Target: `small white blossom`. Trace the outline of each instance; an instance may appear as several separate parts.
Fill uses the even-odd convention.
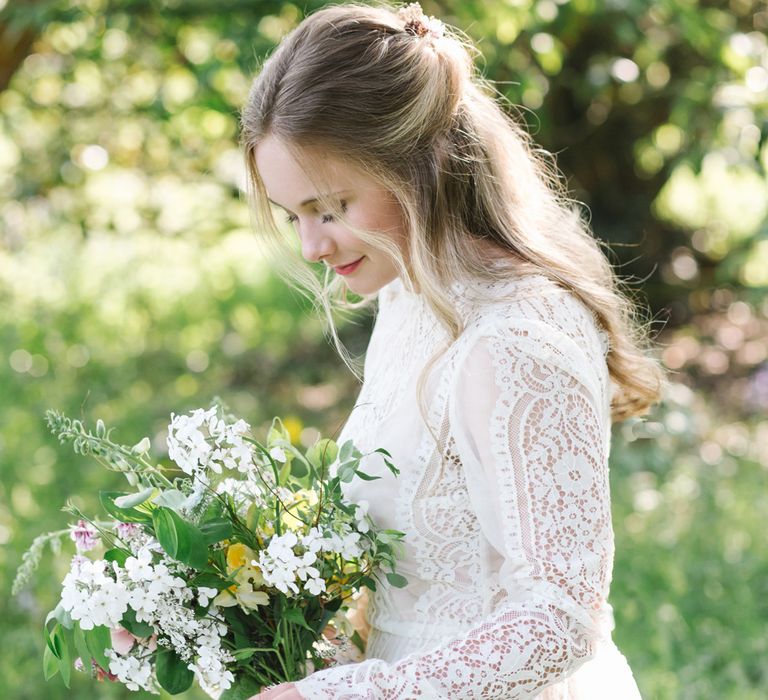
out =
[[[198,601],[201,606],[206,607],[210,601],[218,595],[218,590],[214,588],[202,587],[197,588]]]
[[[312,578],[307,581],[304,586],[305,590],[307,591],[312,595],[318,595],[326,590],[326,585],[323,579],[319,578],[318,574],[315,574],[318,578]]]

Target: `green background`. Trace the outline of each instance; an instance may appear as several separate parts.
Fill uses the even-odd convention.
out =
[[[98,489],[121,487],[120,478],[56,445],[42,421],[47,408],[117,427],[115,438],[132,444],[146,434],[161,455],[169,415],[204,405],[218,394],[259,430],[276,414],[286,416],[297,440],[338,431],[359,387],[324,339],[321,323],[302,300],[273,276],[259,249],[243,192],[237,116],[260,60],[303,14],[325,3],[100,0],[0,2],[0,693],[7,700],[137,697],[125,689],[76,674],[71,690],[42,678],[42,620],[55,603],[68,558],[46,550],[38,572],[21,594],[11,598],[10,585],[22,554],[37,534],[66,526],[66,499],[96,515]],[[614,637],[630,662],[645,699],[763,698],[768,695],[768,559],[763,528],[768,509],[768,363],[768,125],[768,11],[760,1],[509,0],[495,3],[423,2],[426,11],[464,29],[484,54],[477,65],[516,106],[540,144],[555,154],[575,197],[587,204],[596,235],[611,246],[610,258],[644,307],[674,385],[648,420],[615,426],[611,478],[617,548],[611,600],[618,621]],[[363,352],[371,318],[363,313],[343,326],[343,338],[356,353]]]

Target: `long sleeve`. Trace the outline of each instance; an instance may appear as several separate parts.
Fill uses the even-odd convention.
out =
[[[446,416],[453,460],[464,470],[470,498],[482,532],[498,560],[499,598],[492,611],[465,632],[423,653],[413,653],[394,664],[375,659],[321,671],[296,685],[306,700],[445,698],[534,698],[547,687],[563,680],[593,655],[596,644],[605,631],[606,597],[611,573],[613,549],[607,465],[610,425],[605,387],[606,369],[587,359],[596,355],[584,352],[585,344],[598,342],[596,333],[578,343],[557,328],[538,320],[517,318],[497,320],[485,325],[457,354]]]

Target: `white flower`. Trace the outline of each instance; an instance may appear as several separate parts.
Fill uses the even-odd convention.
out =
[[[311,578],[305,583],[304,588],[312,595],[318,595],[326,590],[325,581],[318,577],[316,578]],[[315,575],[318,576],[317,572]]]
[[[273,460],[284,464],[287,460],[286,452],[280,447],[274,447],[269,452],[270,456]]]
[[[306,535],[302,538],[301,543],[305,548],[306,550],[315,554],[323,548],[323,536],[317,527],[312,527]]]
[[[137,691],[141,689],[156,693],[158,692],[152,673],[152,668],[149,658],[139,658],[135,656],[121,656],[114,650],[108,650],[107,655],[110,660],[109,667],[110,672],[117,676],[119,681],[125,684],[130,690]]]
[[[207,606],[210,600],[216,597],[218,593],[218,590],[214,588],[202,587],[197,588],[198,602],[203,607]]]
[[[88,631],[101,624],[111,628],[117,627],[128,607],[128,592],[123,585],[106,574],[107,563],[102,560],[92,562],[79,557],[73,560],[71,569],[63,581],[61,600],[62,606],[71,616],[73,620],[79,621],[81,628]]]
[[[316,555],[312,552],[307,551],[302,556],[296,569],[296,574],[301,580],[305,580],[310,576],[316,577],[319,576],[319,571],[311,565],[317,561]]]
[[[153,568],[151,565],[152,555],[147,547],[141,549],[136,557],[128,557],[124,566],[125,570],[132,581],[137,582],[150,579],[153,575]]]
[[[298,537],[294,532],[290,531],[282,535],[273,537],[268,547],[268,553],[273,559],[282,561],[286,563],[292,563],[296,558],[292,548],[298,543]]]

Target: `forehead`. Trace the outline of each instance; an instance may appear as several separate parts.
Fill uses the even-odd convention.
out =
[[[289,209],[298,208],[300,203],[316,198],[322,194],[349,189],[356,189],[361,183],[361,174],[340,161],[320,152],[308,152],[289,147],[274,137],[268,136],[257,145],[255,151],[255,164],[268,196],[273,201]]]

